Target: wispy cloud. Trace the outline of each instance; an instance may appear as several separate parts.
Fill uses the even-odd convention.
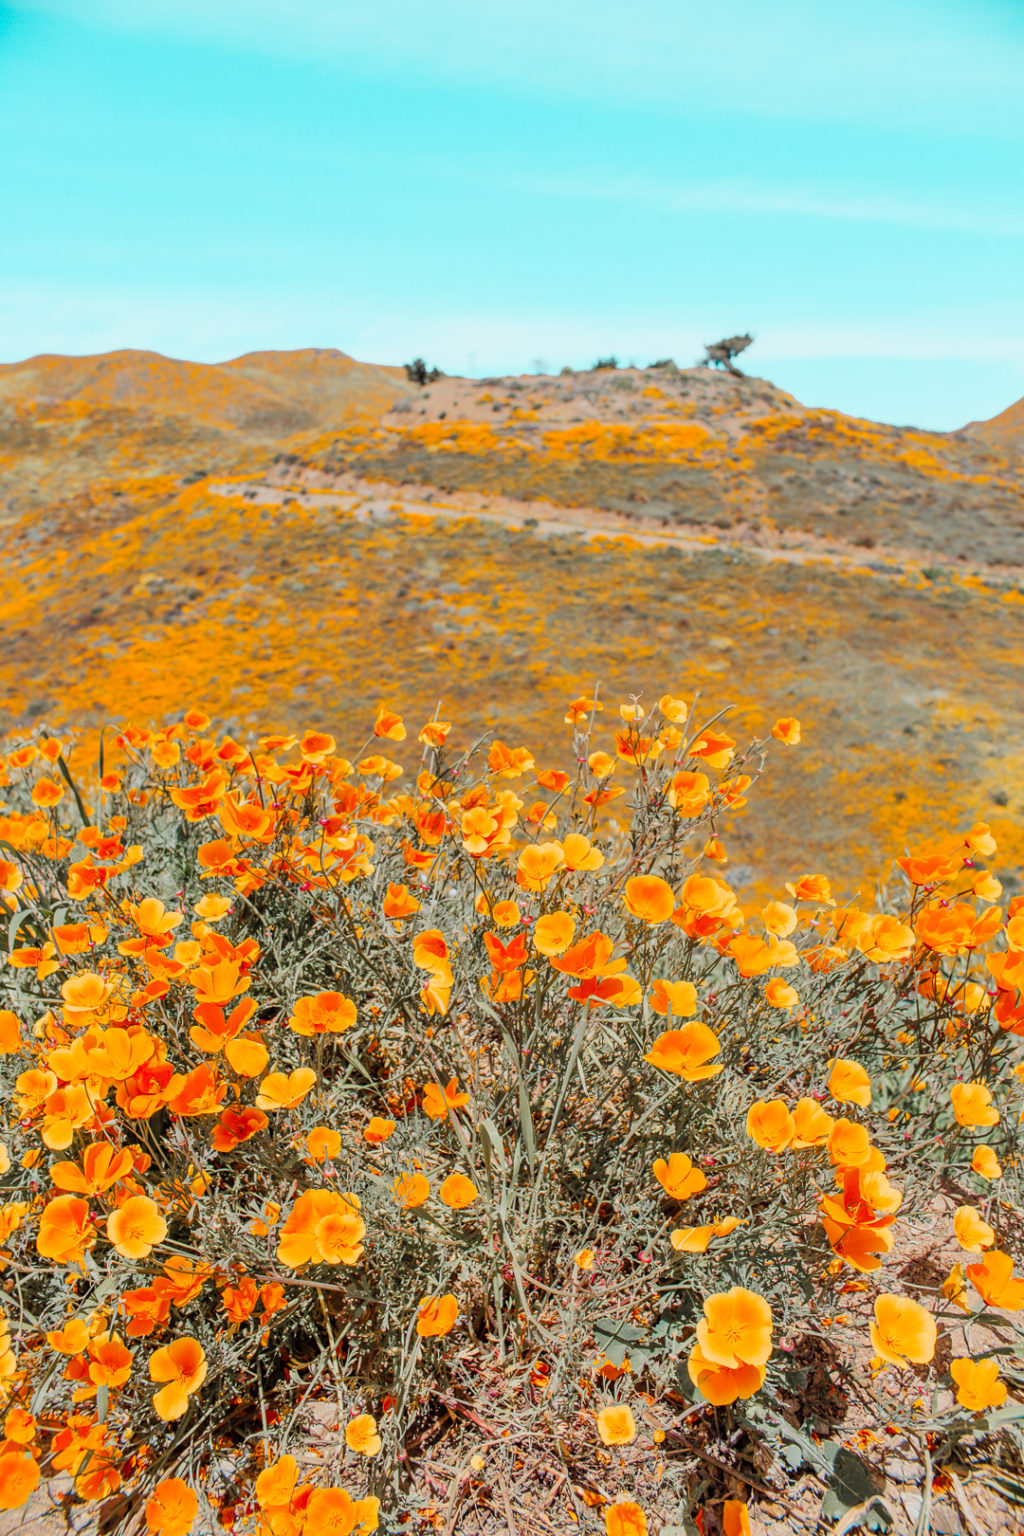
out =
[[[86,23],[218,39],[280,55],[329,56],[394,72],[402,69],[610,100],[671,104],[683,109],[743,111],[808,120],[864,120],[964,132],[995,131],[1018,137],[1024,132],[1017,104],[1024,59],[1024,25],[1017,0],[862,0],[855,6],[796,0],[633,0],[522,0],[513,5],[480,4],[480,0],[391,0],[385,5],[349,0],[19,0],[21,8]]]

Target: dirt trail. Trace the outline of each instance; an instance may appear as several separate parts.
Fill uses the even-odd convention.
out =
[[[362,521],[385,522],[400,515],[454,522],[470,517],[534,533],[538,537],[572,536],[586,540],[627,539],[641,546],[667,545],[691,552],[717,548],[766,561],[800,565],[815,563],[876,577],[915,578],[940,570],[951,579],[968,577],[996,590],[1024,581],[1024,566],[1001,566],[996,581],[992,567],[933,554],[925,562],[919,552],[895,546],[873,548],[867,558],[864,548],[845,541],[739,523],[726,530],[605,510],[469,492],[440,493],[426,486],[370,481],[352,474],[326,475],[313,470],[287,468],[263,478],[242,478],[211,482],[211,491],[244,496],[258,506],[282,505],[290,500],[335,505]]]

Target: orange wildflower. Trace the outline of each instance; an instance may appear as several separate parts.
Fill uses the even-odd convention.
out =
[[[636,1438],[636,1423],[631,1409],[627,1405],[613,1404],[604,1407],[596,1413],[598,1433],[604,1446],[615,1446],[629,1444]]]
[[[278,1260],[293,1270],[311,1262],[352,1265],[357,1263],[362,1254],[366,1226],[359,1213],[360,1205],[358,1196],[321,1189],[305,1191],[297,1200],[281,1231],[277,1251]]]
[[[152,1382],[165,1383],[153,1396],[153,1407],[159,1417],[167,1421],[179,1418],[186,1412],[189,1399],[202,1385],[207,1375],[207,1365],[204,1351],[198,1340],[185,1336],[154,1352],[149,1361],[149,1372]]]
[[[771,733],[773,737],[790,746],[798,744],[801,739],[801,731],[800,722],[794,717],[784,717],[777,720],[773,725]]]
[[[722,1515],[722,1528],[723,1536],[750,1536],[751,1530],[747,1506],[744,1501],[735,1499],[728,1499],[723,1502]]]
[[[575,919],[566,911],[556,911],[539,917],[533,929],[533,945],[540,953],[550,957],[560,955],[571,946],[575,930]]]
[[[971,1165],[972,1170],[979,1175],[991,1181],[998,1180],[1002,1175],[1002,1168],[994,1149],[986,1144],[980,1144],[974,1150]]]
[[[459,1091],[457,1081],[453,1076],[443,1090],[437,1083],[430,1083],[425,1086],[422,1097],[422,1107],[425,1114],[433,1120],[445,1119],[452,1110],[463,1107],[469,1103],[469,1094]]]
[[[974,1412],[983,1412],[988,1409],[1002,1406],[1007,1397],[1007,1386],[998,1376],[999,1361],[994,1358],[983,1359],[975,1361],[963,1356],[950,1360],[950,1373],[957,1386],[957,1402]]]
[[[769,1101],[755,1101],[748,1111],[746,1122],[746,1134],[763,1148],[773,1153],[779,1153],[791,1146],[796,1136],[795,1120],[782,1098]]]
[[[454,1295],[446,1294],[440,1296],[423,1298],[420,1303],[417,1316],[416,1330],[419,1337],[435,1337],[447,1335],[454,1327],[459,1314],[458,1302]]]
[[[461,1174],[455,1173],[446,1178],[440,1186],[439,1195],[442,1202],[451,1209],[461,1210],[467,1208],[477,1200],[479,1192],[475,1184],[468,1178]]]
[[[345,1441],[349,1449],[364,1456],[372,1457],[380,1453],[381,1445],[377,1422],[371,1414],[361,1414],[349,1421],[345,1428]]]
[[[996,1125],[1000,1119],[999,1112],[992,1103],[992,1095],[987,1085],[979,1081],[955,1083],[950,1090],[955,1118],[960,1125],[970,1128]]]
[[[1009,1311],[1020,1311],[1024,1306],[1024,1279],[1015,1277],[1013,1260],[1010,1256],[997,1249],[985,1254],[979,1263],[967,1266],[966,1273],[968,1279],[985,1303]]]
[[[828,1080],[828,1090],[833,1099],[840,1103],[852,1103],[864,1108],[870,1106],[872,1096],[870,1079],[865,1069],[856,1062],[838,1057],[834,1062]]]
[[[659,1035],[644,1059],[661,1070],[678,1074],[690,1082],[702,1081],[722,1071],[722,1064],[709,1064],[710,1058],[720,1052],[718,1037],[703,1023],[694,1021],[683,1026],[679,1029],[666,1031]]]
[[[36,1243],[37,1250],[43,1258],[51,1258],[62,1264],[69,1264],[81,1261],[85,1251],[94,1245],[96,1233],[90,1224],[88,1202],[74,1195],[67,1194],[52,1198],[42,1211]]]
[[[676,905],[673,891],[666,881],[656,876],[635,876],[627,881],[623,897],[624,905],[631,914],[652,925],[664,923],[671,917]]]
[[[301,1036],[311,1037],[328,1033],[341,1033],[350,1028],[356,1021],[356,1009],[353,1001],[337,991],[325,991],[312,996],[302,997],[297,1000],[288,1021],[288,1027]]]
[[[430,1184],[425,1175],[416,1172],[397,1176],[391,1187],[392,1197],[395,1203],[404,1209],[408,1210],[420,1207],[430,1198]]]
[[[872,1343],[878,1355],[884,1360],[898,1366],[911,1362],[919,1364],[927,1363],[933,1358],[937,1336],[936,1323],[929,1311],[914,1300],[890,1293],[884,1293],[875,1298],[874,1317],[869,1330]]]
[[[0,1452],[0,1510],[5,1511],[17,1509],[27,1502],[39,1484],[41,1474],[38,1464],[29,1452],[19,1449],[8,1449]]]
[[[196,1493],[180,1478],[168,1478],[159,1481],[144,1508],[146,1527],[157,1536],[186,1536],[191,1529],[198,1511],[198,1499]]]
[[[622,1500],[608,1505],[605,1511],[606,1536],[647,1536],[647,1525],[646,1516],[642,1508],[632,1501]]]
[[[391,1137],[397,1125],[394,1120],[373,1116],[367,1124],[362,1133],[365,1140],[372,1145],[381,1145]]]
[[[683,1201],[706,1188],[707,1180],[702,1170],[694,1165],[688,1155],[680,1152],[672,1152],[667,1161],[661,1158],[654,1160],[653,1173],[668,1195],[676,1200]]]
[[[155,1201],[144,1194],[128,1197],[108,1218],[106,1230],[108,1238],[119,1255],[131,1259],[147,1258],[154,1247],[167,1237],[168,1226]]]
[[[954,1214],[954,1230],[960,1246],[970,1253],[979,1253],[995,1244],[996,1234],[992,1228],[973,1207],[964,1205],[959,1207]]]
[[[256,1107],[263,1110],[276,1110],[293,1108],[305,1098],[317,1081],[317,1075],[310,1067],[297,1068],[289,1074],[278,1072],[269,1073],[262,1081],[256,1099]]]

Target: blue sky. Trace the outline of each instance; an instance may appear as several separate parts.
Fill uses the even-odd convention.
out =
[[[401,362],[418,353],[450,372],[484,373],[589,364],[598,354],[695,361],[704,342],[748,327],[758,338],[748,366],[808,401],[886,420],[948,429],[996,412],[1024,393],[1024,4],[1019,0],[628,0],[199,0],[0,0],[0,361],[48,350],[81,353],[134,345],[211,362],[260,347],[334,346],[371,361]]]

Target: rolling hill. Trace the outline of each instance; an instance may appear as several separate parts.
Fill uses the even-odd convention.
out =
[[[420,390],[401,371],[360,364],[338,352],[256,353],[214,367],[130,352],[83,359],[41,358],[0,369],[0,505],[8,553],[0,578],[0,731],[40,722],[57,731],[133,718],[163,719],[199,703],[224,727],[319,725],[355,742],[380,698],[403,707],[412,722],[442,701],[466,734],[497,715],[503,737],[554,752],[566,700],[598,684],[605,699],[700,690],[703,709],[733,705],[734,734],[765,730],[777,713],[801,716],[805,745],[773,763],[756,810],[728,841],[736,883],[759,884],[821,865],[841,884],[921,833],[980,818],[993,824],[1007,860],[1024,860],[1024,730],[1018,661],[1024,647],[1024,460],[974,430],[951,434],[904,430],[807,408],[766,381],[671,366],[491,380],[442,379]]]

